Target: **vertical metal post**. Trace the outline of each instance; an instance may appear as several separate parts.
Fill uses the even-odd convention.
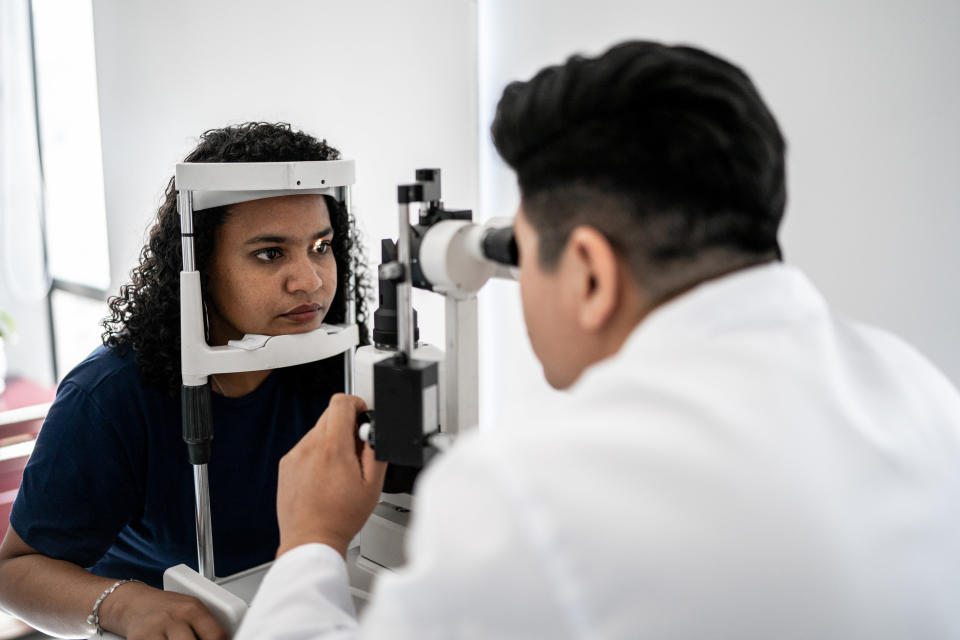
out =
[[[195,464],[193,467],[195,499],[195,516],[197,540],[198,570],[204,578],[213,581],[215,577],[214,555],[212,537],[212,523],[207,464]],[[192,192],[188,190],[178,191],[178,209],[180,216],[182,250],[183,272],[196,272],[194,249]]]
[[[183,271],[188,272],[195,271],[193,214],[192,203],[192,191],[185,190],[178,192],[178,209],[180,217]]]
[[[412,306],[411,261],[411,246],[409,220],[409,203],[399,203],[398,208],[399,225],[398,260],[403,269],[403,277],[397,284],[398,345],[399,351],[408,358],[412,357],[414,348]]]
[[[357,320],[356,288],[357,284],[355,269],[357,265],[351,255],[350,274],[346,289],[347,294],[346,305],[345,323],[349,325],[356,324]],[[344,353],[344,391],[351,396],[354,392],[354,366],[355,350],[351,348]],[[341,197],[348,227],[351,225],[352,203],[351,189],[348,185],[340,188]]]
[[[201,575],[212,582],[215,578],[214,559],[212,540],[211,512],[209,492],[208,469],[207,464],[193,465],[195,497],[195,513],[197,536],[198,570]]]
[[[478,326],[478,303],[476,295],[462,301],[450,296],[445,296],[445,347],[444,351],[445,403],[446,422],[444,428],[444,432],[454,435],[479,426],[479,404],[477,383],[479,379]]]

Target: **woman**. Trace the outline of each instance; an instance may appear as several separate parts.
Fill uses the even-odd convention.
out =
[[[103,345],[64,379],[39,437],[11,515],[11,528],[0,549],[0,605],[44,631],[65,635],[90,635],[96,628],[87,621],[96,600],[118,580],[133,579],[105,597],[98,611],[100,627],[127,637],[221,637],[222,631],[198,600],[160,590],[163,570],[180,562],[197,567],[192,473],[180,435],[179,274],[181,268],[180,231],[173,180],[130,281],[109,303],[111,314],[104,322]],[[219,346],[248,333],[273,335],[309,332],[324,322],[343,322],[348,295],[357,301],[362,340],[366,340],[364,286],[348,291],[350,273],[363,284],[362,255],[345,210],[330,196],[308,194],[271,198],[204,210],[195,214],[196,265],[201,274],[208,343]],[[275,504],[278,460],[312,427],[334,392],[343,390],[343,356],[288,369],[211,375],[214,440],[209,468],[213,535],[217,575],[228,575],[271,560],[279,543]],[[250,123],[206,132],[187,162],[244,162],[334,160],[339,151],[285,124]]]

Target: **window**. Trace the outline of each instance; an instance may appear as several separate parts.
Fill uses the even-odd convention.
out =
[[[18,373],[40,380],[58,379],[99,343],[99,319],[106,314],[105,301],[110,282],[93,31],[93,12],[90,0],[3,0],[0,4],[0,304],[17,318],[22,339]]]
[[[54,375],[58,380],[100,343],[99,321],[106,313],[105,301],[110,282],[93,25],[92,2],[73,0],[32,0],[32,35],[38,141],[43,179],[43,224],[49,281],[48,306]]]
[[[80,284],[104,291],[109,287],[110,276],[107,243],[101,147],[91,2],[72,0],[36,0],[32,2],[37,109],[39,122],[40,152],[45,187],[44,207],[49,273],[54,280]]]

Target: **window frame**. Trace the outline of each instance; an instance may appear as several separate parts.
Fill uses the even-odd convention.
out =
[[[58,382],[60,378],[53,297],[56,292],[60,292],[105,303],[109,296],[109,290],[70,280],[50,277],[50,248],[48,240],[46,202],[46,186],[39,90],[37,67],[36,36],[36,28],[34,12],[34,0],[25,0],[28,4],[29,46],[33,95],[34,119],[39,167],[40,184],[41,188],[39,197],[43,270],[47,275],[49,284],[45,296],[52,371],[54,381]]]

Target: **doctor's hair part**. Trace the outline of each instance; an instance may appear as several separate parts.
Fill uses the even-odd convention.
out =
[[[540,264],[545,270],[555,267],[574,228],[586,224],[601,232],[629,267],[633,276],[660,300],[707,279],[738,268],[781,258],[777,235],[786,203],[785,158],[786,145],[776,122],[748,76],[737,67],[700,49],[641,41],[618,44],[596,58],[573,56],[561,65],[544,68],[529,81],[509,83],[501,97],[491,129],[496,150],[517,174],[524,214],[538,235]]]
[[[138,370],[147,382],[178,395],[181,387],[179,286],[182,263],[180,226],[175,185],[172,176],[136,266],[131,272],[129,282],[121,286],[119,294],[108,299],[109,315],[102,321],[104,346],[134,350]],[[266,162],[339,160],[340,152],[326,143],[283,123],[251,122],[207,131],[201,135],[199,145],[185,157],[184,162]],[[352,218],[336,198],[324,195],[333,230],[332,248],[338,273],[336,294],[324,322],[336,323],[345,322],[347,295],[355,299],[361,344],[369,344],[368,333],[370,278],[362,243]],[[210,283],[207,269],[213,254],[216,231],[230,214],[230,205],[203,210],[194,216],[195,259],[205,300]],[[343,355],[281,370],[293,385],[333,392],[343,389]],[[348,291],[351,272],[355,277],[355,291]]]

